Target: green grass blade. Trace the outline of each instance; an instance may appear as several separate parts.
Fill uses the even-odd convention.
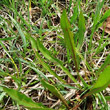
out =
[[[101,0],[103,1],[98,0],[98,2],[95,12],[94,19],[93,23],[94,21],[94,25],[96,25],[100,19],[101,15],[100,17],[101,13],[100,13],[105,1],[106,0]]]
[[[48,78],[44,75],[46,74],[44,74],[38,69],[37,69],[33,63],[34,62],[29,62],[25,60],[20,58],[19,60],[24,63],[30,68],[36,72],[40,77],[48,81]]]
[[[83,79],[81,75],[79,75],[83,85],[86,90],[88,87],[89,87],[85,80]]]
[[[36,103],[33,101],[32,100],[32,99],[21,93],[16,90],[5,87],[3,87],[3,90],[14,100],[19,104],[29,108],[40,108],[38,109],[43,108],[45,107],[40,103]]]
[[[62,79],[51,69],[49,65],[44,62],[44,61],[40,56],[38,52],[37,44],[35,39],[31,37],[30,36],[31,45],[32,43],[32,48],[33,48],[37,58],[46,70],[48,71],[59,80],[64,83],[67,83]],[[46,54],[45,53],[45,55],[46,55]],[[50,56],[50,58],[51,58],[51,57]]]
[[[108,101],[110,101],[110,96],[105,96],[105,99]]]
[[[79,35],[78,38],[79,36],[78,41],[78,49],[82,50],[81,49],[84,39],[84,35],[86,27],[85,29],[85,21],[82,11],[80,11],[79,20],[79,25],[78,23],[79,28],[79,32],[78,30]]]
[[[1,103],[3,99],[6,95],[6,92],[2,92],[0,95],[0,101]]]
[[[36,41],[37,45],[38,48],[47,59],[53,62],[58,65],[63,65],[63,63],[59,60],[55,58],[51,55],[51,52],[46,49],[37,37]]]
[[[29,108],[29,110],[53,110],[55,109],[47,108]]]
[[[70,0],[68,9],[68,13],[70,13],[70,9],[72,5],[72,0]]]
[[[92,32],[90,36],[89,49],[91,49],[92,45],[92,41],[94,33],[95,32],[97,23],[100,21],[101,13],[100,13],[102,8],[104,4],[104,1],[106,0],[102,0],[101,3],[99,0],[95,11],[94,19],[93,17],[93,23]]]
[[[110,15],[110,9],[106,11],[100,20],[96,25],[96,30],[100,25],[100,24],[104,22]]]
[[[76,19],[77,21],[78,13],[78,4],[77,2],[76,6],[73,7],[73,11],[74,13],[70,20],[71,25],[72,24],[75,23]]]
[[[7,38],[0,38],[0,41],[4,41],[11,40],[15,39],[15,37],[9,37]]]
[[[76,47],[76,52],[77,54],[85,64],[90,72],[91,70],[92,72],[92,69],[89,64],[82,55]]]
[[[10,18],[14,24],[18,31],[22,39],[24,46],[25,51],[26,49],[26,39],[24,34],[19,25],[14,18],[13,18],[9,15]]]
[[[99,43],[99,46],[94,51],[95,52],[95,55],[94,56],[101,53],[100,52],[102,52],[106,46],[109,45],[109,42],[105,42],[103,43],[103,40],[101,41],[101,43]],[[103,43],[103,44],[102,43]]]
[[[37,73],[39,73],[37,74],[43,78],[48,81],[48,78],[40,71],[36,68],[31,66],[28,66],[35,71]]]
[[[41,80],[42,85],[46,88],[48,88],[49,92],[50,91],[62,101],[68,109],[70,108],[66,101],[60,92],[61,91],[58,91],[56,87],[51,84],[50,84],[47,82],[43,80]]]
[[[37,51],[35,52],[36,56],[44,68],[50,73],[54,76],[60,81],[64,83],[66,83],[63,79],[58,76],[50,67],[49,65],[45,63],[43,59],[42,59]]]
[[[6,48],[2,42],[0,40],[0,45],[2,46],[5,51],[6,55],[7,54],[11,61],[13,65],[14,65],[17,72],[18,77],[19,77],[19,73],[18,68],[15,62],[8,52]]]
[[[78,73],[78,65],[76,56],[75,45],[73,37],[73,32],[71,32],[71,27],[69,21],[67,17],[66,11],[64,10],[61,17],[60,24],[61,22],[61,27],[63,31],[64,35],[64,40],[66,44],[67,49],[71,50],[70,51],[71,56],[72,55],[76,70]]]
[[[12,8],[11,8],[13,12],[15,12],[19,17],[22,21],[24,25],[25,24],[29,29],[31,29],[31,25],[25,20],[21,14],[18,14],[20,13],[16,10],[18,9]],[[27,29],[26,28],[26,30],[27,30]]]
[[[110,55],[108,55],[105,60],[105,61],[101,66],[99,70],[98,70],[96,74],[99,75],[100,72],[104,70],[107,66],[108,65],[110,64]]]
[[[37,40],[33,39],[35,38],[29,37],[30,38],[33,49],[37,51],[35,52],[37,57],[46,69],[49,69],[47,70],[51,72],[51,74],[55,75],[56,73],[52,71],[50,67],[45,63],[44,62],[42,58],[41,60],[39,53],[38,55],[37,49],[39,49],[42,53],[44,56],[45,57],[49,60],[53,62],[58,66],[70,77],[73,82],[77,83],[77,81],[68,70],[68,69],[64,67],[62,62],[59,60],[55,58],[51,55],[51,52],[46,49],[37,37]],[[58,79],[58,76],[57,77]]]
[[[8,76],[8,73],[4,72],[0,72],[0,76],[3,77]]]
[[[77,81],[76,80],[68,70],[68,69],[64,67],[62,62],[59,60],[55,58],[50,54],[52,53],[48,51],[42,44],[38,38],[37,39],[37,45],[39,49],[45,57],[49,60],[53,62],[63,70],[73,81],[73,82],[77,83]]]
[[[109,67],[108,65],[100,75],[98,79],[92,88],[88,93],[87,95],[90,95],[101,91],[105,89],[110,83],[110,64]]]

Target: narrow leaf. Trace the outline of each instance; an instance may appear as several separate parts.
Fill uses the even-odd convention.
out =
[[[70,20],[71,25],[72,24],[75,23],[76,19],[77,21],[78,13],[78,4],[77,2],[76,6],[73,7],[74,14],[72,16]]]
[[[63,31],[64,35],[64,40],[68,51],[69,48],[70,52],[71,56],[72,54],[73,60],[75,64],[76,71],[78,71],[78,65],[76,57],[75,45],[73,37],[73,32],[71,32],[71,26],[67,17],[66,12],[65,10],[64,10],[61,17],[60,24],[61,22],[61,27]]]
[[[44,73],[43,73],[37,68],[35,66],[33,63],[34,62],[29,62],[21,58],[19,58],[20,61],[24,63],[26,63],[27,66],[32,69],[42,78],[46,80],[48,80],[48,79]]]
[[[35,71],[37,73],[43,78],[48,81],[48,79],[41,71],[36,68],[29,65],[29,67]]]
[[[25,107],[34,108],[40,108],[38,109],[43,108],[45,107],[40,103],[36,103],[33,101],[32,100],[32,99],[21,93],[16,90],[4,87],[3,86],[3,90],[14,100],[19,104],[25,106]]]
[[[49,74],[51,74],[57,78],[59,80],[64,83],[67,83],[62,79],[51,69],[49,65],[44,62],[44,61],[40,56],[38,52],[38,49],[36,41],[34,38],[30,37],[30,40],[35,53],[37,58],[45,69],[51,73]],[[40,45],[42,50],[43,49],[44,49],[44,52],[45,50],[45,49],[46,48],[42,48],[42,45]],[[48,51],[46,50],[47,51],[46,53],[45,51],[46,54],[44,55],[50,56],[47,54]],[[48,58],[52,58],[51,56]],[[53,60],[55,59],[51,59]]]
[[[78,25],[79,29],[78,33],[79,31],[79,35],[78,38],[79,36],[78,41],[78,49],[82,50],[81,49],[84,39],[85,27],[85,21],[82,11],[80,11],[79,20],[79,24]]]
[[[6,38],[0,38],[0,41],[4,41],[11,40],[15,39],[15,37],[8,37]]]
[[[63,63],[59,60],[53,57],[51,53],[51,52],[46,49],[38,38],[37,37],[36,41],[38,49],[39,49],[46,58],[58,65],[63,65]]]
[[[110,96],[105,96],[105,99],[108,101],[110,101]]]
[[[101,91],[105,89],[110,83],[110,64],[109,67],[108,65],[100,75],[98,79],[90,91],[89,93],[88,91],[88,95],[90,95]]]
[[[110,9],[106,11],[98,23],[97,22],[96,29],[100,26],[101,22],[102,23],[110,16]]]
[[[16,27],[21,37],[24,44],[25,50],[26,48],[26,39],[24,34],[19,25],[14,18],[9,15],[9,16]]]
[[[8,73],[4,72],[0,72],[0,76],[3,77],[8,75]]]
[[[97,75],[99,75],[99,73],[105,69],[108,64],[109,66],[110,62],[110,55],[108,55],[105,60],[105,61],[101,66],[99,70],[97,71]]]
[[[74,82],[78,82],[76,80],[68,70],[68,69],[63,66],[63,62],[58,59],[54,58],[51,54],[51,52],[46,49],[37,37],[37,45],[39,49],[42,53],[44,56],[45,57],[49,60],[53,62],[63,70],[73,81]]]
[[[36,52],[35,52],[37,57],[40,61],[43,66],[49,71],[50,71],[51,74],[55,75],[56,73],[52,70],[51,69],[43,60],[42,58],[41,60],[39,53],[37,52],[38,50],[39,49],[42,53],[44,56],[45,57],[49,60],[53,62],[58,66],[70,77],[73,82],[77,83],[77,81],[76,80],[68,70],[68,69],[64,67],[62,62],[58,59],[54,58],[51,54],[51,52],[46,49],[37,37],[37,40],[33,39],[35,38],[29,37],[33,48]],[[56,77],[57,78],[60,76]]]
[[[60,92],[61,91],[58,91],[56,87],[51,84],[50,84],[47,82],[43,80],[41,80],[42,85],[46,88],[48,88],[49,92],[50,91],[56,96],[64,103],[67,108],[70,108],[66,101]]]
[[[47,108],[29,108],[29,110],[53,110],[55,109]]]
[[[93,21],[93,26],[91,30],[92,30],[90,37],[89,48],[88,46],[89,50],[91,50],[93,37],[95,31],[97,26],[97,24],[100,20],[101,14],[103,13],[100,13],[102,8],[104,4],[104,1],[106,0],[102,0],[101,3],[99,0],[95,11],[95,13]]]
[[[101,3],[99,0],[95,11],[94,19],[93,22],[94,22],[94,26],[97,24],[100,19],[102,13],[100,13],[105,1],[106,0],[102,0]]]

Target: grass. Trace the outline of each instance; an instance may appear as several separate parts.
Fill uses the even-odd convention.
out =
[[[88,110],[86,109],[95,110],[93,109],[102,110],[109,110],[110,106],[109,104],[110,98],[109,94],[110,92],[109,88],[110,76],[110,54],[109,56],[110,48],[109,43],[110,41],[109,34],[105,32],[105,29],[100,28],[106,20],[110,15],[110,10],[103,10],[107,7],[109,7],[109,2],[104,0],[100,1],[88,0],[84,1],[76,0],[72,1],[72,0],[65,1],[57,0],[16,0],[2,0],[0,3],[0,69],[0,109],[3,110],[7,109],[10,110],[27,110],[25,109],[34,110],[51,110],[55,109],[62,110],[76,110],[74,109],[83,110]]]

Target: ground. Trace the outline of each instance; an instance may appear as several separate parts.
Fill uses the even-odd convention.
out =
[[[95,110],[93,109],[102,110],[109,110],[109,100],[110,90],[108,82],[110,81],[110,78],[107,80],[99,80],[99,82],[106,82],[96,88],[96,92],[93,91],[91,95],[87,95],[96,82],[97,85],[99,77],[103,77],[99,73],[105,74],[106,79],[109,77],[109,72],[105,72],[107,68],[109,70],[110,60],[109,62],[110,56],[109,57],[110,47],[110,39],[109,35],[110,33],[109,28],[110,30],[109,0],[104,0],[100,1],[96,0],[56,0],[14,0],[1,0],[0,3],[0,110],[22,110],[33,109],[38,110],[35,108],[31,108],[26,106],[24,101],[20,104],[20,95],[23,96],[20,93],[24,94],[32,99],[32,103],[41,103],[45,106],[57,110],[68,110],[66,109],[75,110]],[[63,13],[66,9],[67,18],[63,18]],[[6,91],[5,87],[7,87],[9,91]],[[29,105],[28,101],[26,101],[27,105]],[[8,92],[12,90],[14,92]],[[28,100],[26,97],[24,100]],[[78,70],[76,67],[78,65]],[[70,38],[70,40],[66,39]],[[76,66],[75,60],[77,64]],[[101,90],[98,92],[97,90]],[[75,45],[71,44],[74,43]],[[64,32],[67,31],[67,33]]]

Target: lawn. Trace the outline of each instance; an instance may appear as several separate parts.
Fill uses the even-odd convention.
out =
[[[0,0],[0,110],[110,110],[110,5],[110,0]]]

